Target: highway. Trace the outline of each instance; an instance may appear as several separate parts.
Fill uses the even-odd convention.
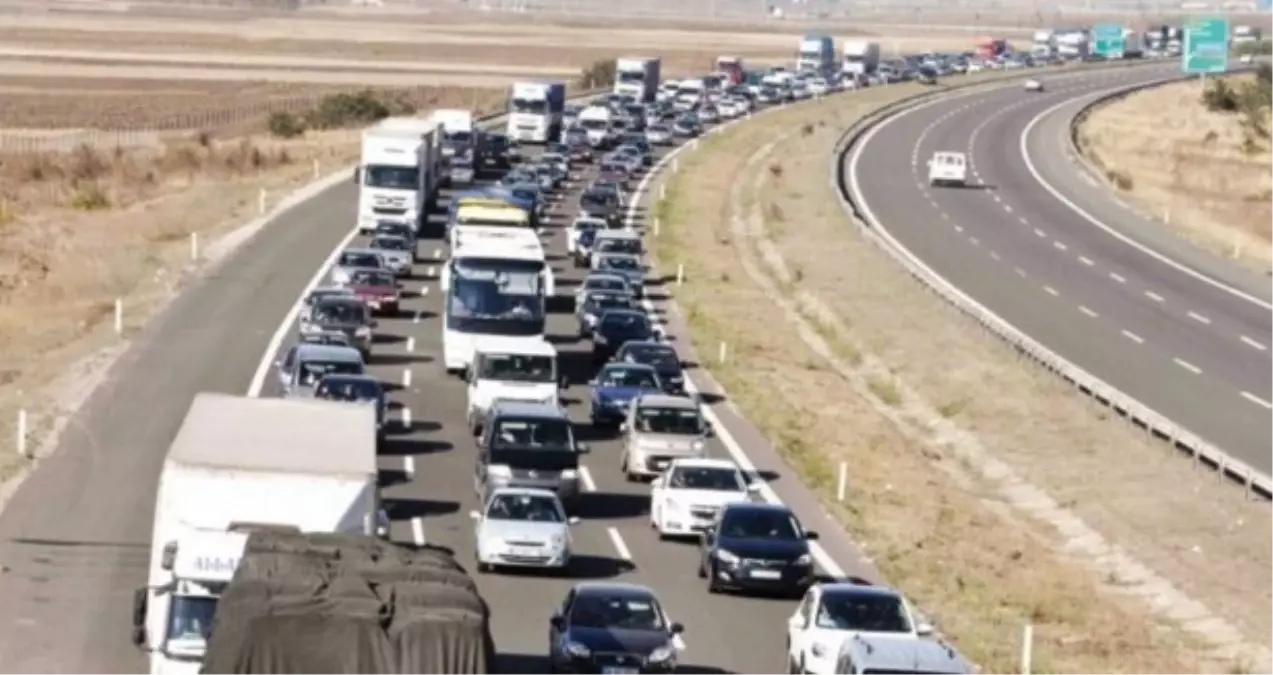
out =
[[[276,392],[271,365],[294,340],[294,307],[341,247],[360,242],[349,233],[355,214],[355,185],[344,181],[287,212],[185,293],[147,327],[70,424],[54,454],[20,487],[0,517],[0,603],[7,619],[0,627],[1,669],[12,672],[143,672],[146,657],[128,642],[133,589],[145,585],[155,490],[161,462],[192,397],[199,390],[270,396]],[[491,606],[501,672],[544,672],[548,618],[571,584],[582,579],[618,579],[650,585],[658,592],[672,618],[685,624],[683,672],[776,672],[785,668],[785,626],[795,601],[710,595],[696,573],[696,546],[660,542],[648,527],[648,486],[625,483],[619,471],[617,442],[594,434],[587,423],[588,344],[577,342],[572,308],[559,306],[549,319],[549,331],[572,383],[565,395],[582,440],[590,442],[584,481],[588,493],[573,536],[579,567],[570,579],[528,574],[479,576],[478,584]],[[438,267],[445,257],[438,214],[419,250],[424,259],[405,282],[403,309],[397,317],[382,319],[369,371],[391,387],[392,429],[380,455],[383,490],[396,542],[444,544],[469,568],[473,559],[474,443],[465,426],[465,384],[445,375],[442,365]],[[730,457],[722,442],[742,447],[776,494],[795,508],[807,527],[823,534],[821,559],[835,562],[823,572],[876,578],[876,574],[839,528],[830,528],[813,495],[797,482],[756,430],[723,405],[714,405],[718,434],[710,454]],[[570,294],[581,275],[566,262],[561,227],[568,225],[578,193],[571,189],[549,223],[546,245],[555,263],[560,297]],[[686,343],[675,316],[658,307],[655,312],[668,317],[667,335],[678,345]],[[657,279],[647,287],[657,305],[664,297]],[[710,392],[710,382],[691,369],[691,381]],[[632,225],[640,226],[644,205],[632,208]]]
[[[1270,412],[1271,388],[1269,284],[1182,242],[1119,204],[1104,186],[1083,175],[1068,155],[1068,122],[1086,101],[1114,88],[1178,74],[1178,64],[1073,75],[1039,75],[1047,87],[1043,93],[1025,92],[1019,84],[951,97],[907,110],[868,131],[845,157],[848,186],[871,220],[908,251],[963,292],[1055,352],[1265,474],[1270,471]],[[938,150],[967,152],[970,165],[968,188],[929,188],[926,161]]]

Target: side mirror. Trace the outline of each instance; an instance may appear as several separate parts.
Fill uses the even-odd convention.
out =
[[[568,375],[562,375],[560,379],[558,384],[560,389],[568,389],[570,383]]]
[[[558,630],[563,630],[565,622],[563,617],[559,615],[555,615],[550,618],[550,625],[554,628]]]
[[[704,429],[704,435],[709,438],[715,437],[716,433],[713,426],[710,422],[706,422]]]
[[[567,521],[569,525],[575,525],[580,522],[580,518],[577,516],[570,516]]]
[[[142,587],[134,590],[132,626],[131,638],[134,645],[144,649],[146,646],[146,632],[145,625],[146,613],[148,601],[148,587]]]
[[[620,433],[626,433],[628,429],[628,425],[626,421],[624,421],[619,424],[618,429]]]
[[[761,483],[752,483],[746,486],[745,491],[750,494],[758,494],[761,490]]]
[[[670,633],[674,635],[678,635],[684,632],[684,625],[678,622],[673,622],[670,627]]]
[[[916,634],[923,637],[932,636],[935,632],[935,628],[931,624],[925,623],[919,623],[916,628]]]
[[[819,539],[819,534],[815,531],[806,531],[805,536],[805,540],[815,540]]]
[[[471,519],[476,520],[481,520],[481,513],[476,510],[471,510],[468,515]]]
[[[586,454],[590,453],[590,446],[586,443],[576,443],[576,452],[579,454]]]

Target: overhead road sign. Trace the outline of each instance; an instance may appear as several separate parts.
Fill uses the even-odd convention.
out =
[[[1124,28],[1121,24],[1107,23],[1101,23],[1093,27],[1092,34],[1093,53],[1107,59],[1119,59],[1123,58],[1125,46]]]
[[[1182,54],[1182,71],[1191,74],[1202,74],[1225,73],[1228,67],[1230,26],[1228,18],[1218,17],[1194,19],[1186,23]]]

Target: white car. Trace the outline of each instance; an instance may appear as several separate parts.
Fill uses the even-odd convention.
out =
[[[918,620],[910,605],[900,593],[890,588],[850,582],[815,584],[809,588],[795,612],[788,620],[787,639],[789,672],[824,674],[836,673],[836,662],[842,643],[856,635],[867,637],[885,636],[896,639],[918,639],[932,636],[933,627]]]
[[[981,72],[987,69],[983,61],[970,61],[965,68],[965,73],[969,74]]]
[[[1032,78],[1025,81],[1023,86],[1025,91],[1036,92],[1041,92],[1045,89],[1043,83],[1039,80]]]
[[[967,179],[967,163],[966,156],[960,152],[937,151],[928,162],[928,181],[931,186],[953,185],[962,186],[966,185]]]
[[[572,555],[572,541],[569,528],[579,520],[575,517],[568,517],[556,493],[540,488],[505,488],[495,489],[481,511],[471,511],[470,516],[475,522],[477,568],[482,573],[501,567],[526,567],[564,570],[569,567]]]
[[[650,524],[658,533],[661,539],[696,536],[713,520],[723,505],[734,502],[749,501],[756,488],[749,485],[744,474],[735,462],[723,459],[699,458],[674,459],[665,471],[651,483]]]
[[[822,78],[812,78],[808,80],[806,85],[810,93],[814,96],[821,96],[825,95],[829,92],[830,88],[826,80]]]

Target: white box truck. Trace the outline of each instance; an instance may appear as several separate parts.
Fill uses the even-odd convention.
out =
[[[198,673],[219,595],[233,575],[246,544],[246,532],[256,528],[294,529],[303,532],[336,532],[387,535],[388,521],[379,503],[376,445],[376,413],[372,406],[317,400],[251,398],[212,393],[197,394],[168,452],[160,474],[155,505],[148,585],[134,593],[133,642],[150,654],[150,673]]]
[[[506,131],[508,138],[516,142],[541,143],[556,142],[561,136],[565,106],[565,84],[561,82],[515,82],[510,90]]]
[[[843,51],[842,72],[854,75],[871,75],[878,69],[880,57],[880,47],[878,42],[859,40],[853,40],[844,42]]]
[[[661,72],[661,60],[657,58],[621,58],[616,60],[614,89],[615,93],[633,97],[637,102],[650,103],[655,101],[660,84]]]
[[[437,122],[426,118],[388,118],[363,132],[360,164],[355,175],[359,186],[358,205],[358,227],[365,233],[373,232],[381,221],[407,222],[420,228],[434,208],[442,182],[444,165],[441,148],[443,130]]]

